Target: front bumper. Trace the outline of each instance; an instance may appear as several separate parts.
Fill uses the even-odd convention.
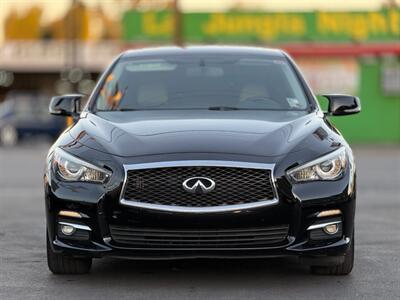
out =
[[[349,191],[350,173],[337,182],[324,183],[324,187],[319,183],[304,184],[289,188],[287,181],[283,178],[277,180],[277,187],[279,194],[279,203],[273,206],[259,207],[235,211],[194,214],[182,212],[171,212],[124,206],[119,203],[119,194],[121,187],[114,187],[105,192],[102,186],[91,184],[58,182],[45,180],[46,205],[48,232],[54,251],[78,257],[100,257],[107,256],[140,259],[175,259],[198,258],[254,258],[292,256],[301,257],[307,264],[337,264],[342,262],[345,253],[351,242],[354,224],[355,192]],[[110,233],[110,224],[136,226],[141,228],[186,229],[200,230],[218,228],[254,228],[287,224],[289,228],[287,237],[283,243],[261,247],[212,248],[194,247],[190,249],[164,246],[160,247],[140,248],[127,245],[121,245],[114,242]],[[310,239],[309,227],[322,220],[316,217],[320,211],[335,209],[341,210],[340,220],[341,224],[341,236],[316,241]],[[90,231],[86,240],[79,240],[63,237],[59,232],[59,221],[82,224],[89,227]],[[79,219],[58,216],[61,210],[79,211],[84,217]],[[323,219],[329,221],[329,217]]]

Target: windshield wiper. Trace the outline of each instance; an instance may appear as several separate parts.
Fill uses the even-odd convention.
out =
[[[120,108],[116,109],[97,109],[98,112],[108,112],[123,111],[137,111],[140,109],[126,108]]]
[[[208,110],[226,111],[236,110],[240,110],[241,109],[236,107],[222,106],[214,106],[212,107],[208,107]]]

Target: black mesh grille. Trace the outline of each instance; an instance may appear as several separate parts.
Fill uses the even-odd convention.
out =
[[[111,236],[114,242],[138,248],[183,248],[187,249],[210,248],[249,248],[262,247],[281,244],[286,241],[288,233],[288,225],[284,225],[260,228],[240,229],[223,229],[219,230],[215,229],[199,230],[174,230],[147,228],[139,228],[110,225],[110,230]]]
[[[273,187],[271,181],[271,174],[270,170],[226,167],[194,167],[175,167],[133,170],[129,170],[127,174],[127,180],[124,195],[124,199],[138,202],[163,205],[191,207],[205,207],[244,204],[273,199],[274,195]],[[206,177],[212,179],[215,183],[215,188],[212,192],[205,194],[192,194],[185,190],[182,185],[185,180],[192,177]]]

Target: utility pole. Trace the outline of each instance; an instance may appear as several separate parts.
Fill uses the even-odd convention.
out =
[[[175,45],[180,46],[182,47],[184,43],[183,38],[183,19],[181,11],[179,5],[179,1],[177,0],[173,0],[173,10],[174,20],[174,24],[173,41]]]
[[[71,62],[71,68],[75,68],[77,67],[78,43],[78,38],[79,40],[81,26],[80,25],[81,20],[77,19],[79,18],[78,12],[76,10],[78,4],[78,0],[73,0],[72,3],[73,8],[72,13],[71,19],[72,23],[72,38],[71,43],[72,41],[71,47],[72,45]]]

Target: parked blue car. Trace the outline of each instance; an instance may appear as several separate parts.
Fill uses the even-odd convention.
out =
[[[55,117],[48,114],[48,109],[49,97],[42,93],[27,91],[12,91],[7,94],[4,102],[0,103],[0,144],[4,146],[11,146],[15,145],[21,140],[28,136],[36,136],[43,135],[54,139],[58,136],[65,126],[65,119]]]

